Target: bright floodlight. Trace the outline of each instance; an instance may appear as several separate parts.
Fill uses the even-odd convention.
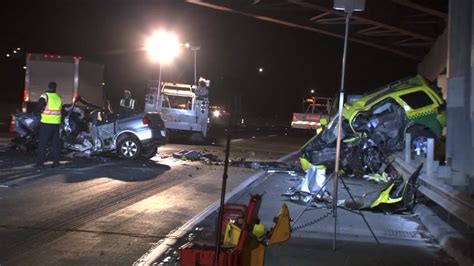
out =
[[[365,0],[334,0],[334,4],[333,8],[337,10],[342,10],[346,12],[351,13],[354,11],[363,11],[365,6]]]
[[[213,110],[213,115],[216,119],[217,118],[221,116],[221,112],[219,110],[215,110],[214,112]]]
[[[258,72],[259,70],[259,72],[263,72],[263,68],[259,68]]]
[[[310,92],[312,94],[314,94],[315,90],[313,89],[311,89]]]
[[[145,48],[148,52],[151,60],[164,64],[170,63],[173,59],[179,55],[180,51],[180,47],[177,36],[175,34],[163,31],[159,31],[161,32],[156,32],[150,37],[146,40]]]

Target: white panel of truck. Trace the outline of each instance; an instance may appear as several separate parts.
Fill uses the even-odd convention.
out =
[[[49,82],[53,81],[57,83],[57,91],[62,97],[64,103],[71,103],[73,95],[74,81],[74,63],[40,60],[28,60],[27,73],[29,80],[29,88],[28,86],[30,101],[38,101],[41,94],[45,92]]]
[[[78,94],[83,97],[89,102],[99,106],[103,106],[103,77],[104,67],[103,65],[81,60],[79,64],[79,75]]]

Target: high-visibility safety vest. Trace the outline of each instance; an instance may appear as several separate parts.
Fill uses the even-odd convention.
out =
[[[62,104],[61,97],[56,93],[55,93],[48,92],[41,95],[40,98],[44,98],[46,102],[46,106],[42,113],[41,114],[41,122],[47,124],[60,124],[61,122],[61,108]]]
[[[120,100],[120,106],[132,109],[134,109],[135,100],[133,98],[129,98],[128,105],[126,103],[126,99],[124,98]]]

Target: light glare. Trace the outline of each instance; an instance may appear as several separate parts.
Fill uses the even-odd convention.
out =
[[[172,60],[180,54],[180,47],[177,36],[175,34],[163,31],[159,31],[161,32],[156,32],[150,37],[146,40],[145,48],[148,52],[149,56],[151,60],[164,64],[170,63]]]

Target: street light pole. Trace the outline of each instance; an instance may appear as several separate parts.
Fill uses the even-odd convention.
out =
[[[341,147],[342,121],[344,100],[345,76],[346,58],[349,29],[350,17],[354,11],[362,11],[364,8],[365,0],[334,0],[334,9],[342,10],[346,13],[345,22],[345,30],[343,51],[342,64],[341,84],[340,88],[339,99],[338,118],[337,129],[336,154],[333,187],[333,193],[332,206],[334,222],[333,250],[336,250],[337,222],[338,215],[337,214],[338,187],[339,175]]]
[[[200,48],[199,46],[191,46],[191,49],[194,53],[194,84],[197,85],[197,51],[201,49]]]
[[[171,63],[173,59],[179,55],[180,51],[180,47],[179,42],[177,36],[173,33],[164,31],[160,31],[155,33],[146,39],[145,48],[148,52],[150,59],[155,62],[159,63],[159,73],[157,90],[155,94],[155,101],[154,106],[156,111],[158,110],[159,98],[161,87],[162,68],[163,64]]]
[[[335,179],[333,185],[333,216],[335,220],[334,225],[333,250],[337,249],[336,248],[337,222],[337,209],[338,187],[339,172],[340,162],[341,138],[342,130],[342,117],[344,98],[344,91],[345,71],[346,59],[347,45],[349,24],[349,20],[352,12],[347,12],[345,26],[346,24],[344,43],[342,65],[342,71],[340,92],[339,99],[339,107],[338,125],[336,147],[335,175]]]
[[[155,97],[155,110],[158,110],[159,99],[158,98],[160,93],[161,85],[162,68],[162,63],[159,63],[159,72],[158,85]]]

